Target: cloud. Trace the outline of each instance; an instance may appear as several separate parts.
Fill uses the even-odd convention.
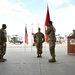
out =
[[[16,34],[23,35],[24,37],[25,31],[25,24],[27,24],[27,27],[29,38],[31,37],[31,26],[32,26],[31,24],[33,23],[33,31],[36,32],[37,32],[38,24],[39,23],[40,28],[41,26],[41,30],[44,34],[44,26],[46,14],[46,9],[42,10],[40,7],[41,13],[37,13],[39,12],[33,14],[32,12],[31,14],[31,11],[22,7],[21,5],[25,4],[21,2],[20,2],[13,4],[9,3],[9,1],[7,0],[0,0],[0,27],[2,23],[6,23],[7,25],[7,31],[8,35],[11,34],[11,35]],[[75,20],[74,22],[75,18],[75,7],[74,5],[70,3],[67,7],[63,8],[59,7],[58,9],[54,9],[50,6],[49,5],[50,9],[50,15],[52,22],[53,20],[53,25],[54,25],[56,29],[56,33],[59,34],[68,34],[72,32],[72,31],[75,27]],[[71,1],[69,0],[49,0],[50,3],[57,6],[64,3],[69,2]]]
[[[36,23],[38,19],[37,18],[39,17],[35,14],[33,16],[30,12],[29,10],[23,8],[22,6],[19,5],[23,4],[22,2],[16,3],[15,4],[11,4],[8,2],[8,0],[3,0],[3,1],[0,1],[0,10],[1,10],[0,15],[2,17],[0,18],[0,24],[5,23],[7,24],[7,31],[8,31],[8,34],[22,34],[23,35],[24,34],[24,28],[26,23],[28,25],[29,31],[31,26],[30,25],[31,25],[31,23],[33,23],[33,22]],[[14,31],[12,31],[11,29],[14,29]],[[15,30],[18,29],[18,30]],[[36,17],[37,17],[37,18]],[[29,26],[30,26],[30,27]]]
[[[30,43],[31,41],[31,34],[32,28],[31,30],[32,26],[31,24],[33,24],[33,30],[36,34],[38,26],[38,23],[43,23],[42,17],[42,13],[41,16],[39,14],[33,13],[35,14],[31,13],[31,11],[21,6],[22,5],[25,3],[21,2],[15,3],[13,4],[11,3],[7,0],[0,0],[0,11],[1,9],[0,14],[0,28],[2,24],[5,23],[6,23],[7,27],[7,34],[10,35],[15,35],[13,34],[22,35],[24,38],[25,34],[25,26],[27,23],[27,28],[29,40]],[[41,26],[45,24],[40,24],[41,28],[44,26]]]
[[[67,35],[71,33],[74,28],[75,30],[75,21],[74,23],[75,19],[75,13],[74,15],[75,11],[74,8],[75,10],[75,6],[71,4],[67,7],[63,8],[62,8],[55,10],[51,9],[50,12],[51,10],[50,15],[51,13],[51,18],[53,21],[55,28],[56,26],[57,32],[58,33],[63,34],[67,34]]]
[[[72,1],[70,0],[47,0],[48,3],[53,6],[58,6],[63,4],[64,3],[70,3]]]

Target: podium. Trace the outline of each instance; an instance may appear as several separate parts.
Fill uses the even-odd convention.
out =
[[[68,36],[67,39],[67,47],[68,51],[67,49],[68,54],[71,53],[72,54],[73,53],[74,55],[75,51],[75,36]]]

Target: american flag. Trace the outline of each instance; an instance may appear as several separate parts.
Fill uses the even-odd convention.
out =
[[[25,43],[28,44],[28,35],[27,30],[27,26],[25,26]]]

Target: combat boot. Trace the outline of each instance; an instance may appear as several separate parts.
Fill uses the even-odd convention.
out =
[[[52,59],[49,59],[49,62],[56,62],[55,56],[53,56]]]
[[[43,55],[39,54],[41,58],[43,57],[41,56]]]
[[[38,57],[40,57],[39,53],[37,56]]]
[[[7,60],[2,57],[4,56],[0,57],[0,62],[5,62]]]
[[[1,61],[1,56],[0,59]]]

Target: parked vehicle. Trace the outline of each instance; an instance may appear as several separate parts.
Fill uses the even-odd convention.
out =
[[[61,44],[67,40],[65,39],[66,37],[59,34],[57,35],[56,36],[56,43],[57,43]]]
[[[8,39],[9,43],[15,43],[13,44],[18,43],[22,44],[23,42],[23,38],[21,36],[17,35],[11,35],[13,36],[9,36]]]
[[[62,44],[61,38],[58,36],[56,36],[56,43],[58,43]]]

